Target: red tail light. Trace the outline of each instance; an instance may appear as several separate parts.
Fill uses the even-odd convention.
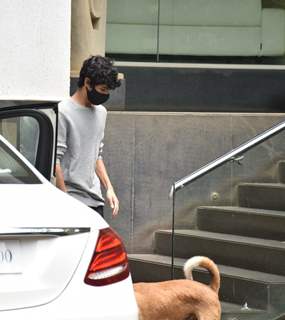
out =
[[[99,233],[99,236],[95,250],[86,275],[84,280],[87,284],[95,286],[101,286],[111,284],[122,280],[128,277],[129,273],[127,254],[121,239],[111,228],[101,229]]]

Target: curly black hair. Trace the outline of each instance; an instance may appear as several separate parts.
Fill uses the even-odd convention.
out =
[[[114,89],[122,84],[118,78],[118,73],[117,69],[113,65],[114,61],[109,58],[97,55],[90,57],[84,61],[81,69],[77,85],[80,88],[84,86],[84,81],[86,77],[90,79],[90,83],[92,87],[99,84],[105,84],[110,89]]]

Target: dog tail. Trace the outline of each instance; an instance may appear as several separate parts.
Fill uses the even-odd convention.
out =
[[[186,279],[188,279],[193,280],[192,271],[194,268],[201,267],[206,269],[211,273],[212,277],[209,286],[217,293],[219,292],[220,284],[220,273],[216,264],[210,259],[206,257],[202,256],[195,256],[189,259],[188,259],[184,265],[184,272]]]

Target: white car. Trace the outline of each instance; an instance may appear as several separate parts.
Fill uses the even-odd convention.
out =
[[[120,237],[113,231],[101,216],[81,203],[56,188],[48,181],[52,175],[53,167],[57,109],[54,104],[41,105],[42,110],[36,105],[0,109],[0,194],[1,200],[0,249],[0,320],[22,319],[99,320],[133,320],[138,319],[138,309],[135,298],[125,249]]]

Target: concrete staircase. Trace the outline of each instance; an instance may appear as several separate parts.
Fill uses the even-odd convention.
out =
[[[175,261],[175,267],[174,272],[175,278],[183,278],[182,267],[186,259],[195,255],[204,255],[210,257],[218,264],[221,275],[221,282],[220,297],[223,307],[223,319],[234,319],[238,320],[247,319],[278,319],[278,313],[285,309],[285,176],[285,160],[278,163],[278,183],[241,183],[238,187],[238,207],[222,206],[201,206],[197,208],[197,228],[192,230],[182,229],[176,230],[174,243]],[[154,237],[154,254],[133,254],[129,255],[131,269],[134,282],[143,281],[160,281],[169,279],[171,272],[171,230],[156,230]],[[205,283],[209,282],[209,275],[202,268],[194,271],[194,279]]]

